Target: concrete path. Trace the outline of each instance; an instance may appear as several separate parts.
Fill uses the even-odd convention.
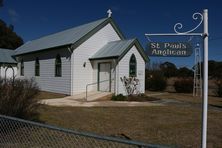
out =
[[[40,103],[52,106],[64,106],[81,107],[119,107],[136,106],[163,106],[163,105],[159,103],[143,102],[136,102],[118,101],[98,101],[88,102],[73,100],[69,99],[65,99],[61,98],[62,99],[54,99],[42,100]]]
[[[87,93],[87,101],[91,101],[100,100],[108,99],[108,97],[111,98],[112,94],[111,92],[105,92],[95,91],[91,91]],[[72,99],[77,100],[86,101],[86,94],[85,92],[83,93],[77,94],[72,96],[68,96],[64,98],[66,99],[70,99],[74,100]]]
[[[136,102],[120,101],[116,101],[104,100],[105,97],[110,95],[110,93],[104,92],[100,93],[96,92],[91,92],[88,94],[88,98],[86,102],[85,95],[85,93],[72,96],[69,96],[62,98],[49,99],[41,100],[40,103],[52,106],[64,106],[83,107],[115,107],[140,106],[162,106],[161,103],[143,102]],[[100,100],[97,100],[98,99]]]

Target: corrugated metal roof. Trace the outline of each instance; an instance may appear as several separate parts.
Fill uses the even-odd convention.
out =
[[[33,52],[42,50],[50,48],[62,46],[71,44],[75,43],[99,25],[103,23],[103,22],[107,20],[107,18],[105,18],[93,22],[76,27],[63,31],[53,34],[28,42],[16,49],[15,55],[18,55]]]
[[[121,40],[110,42],[108,43],[104,46],[98,51],[90,58],[91,60],[96,59],[108,58],[112,58],[116,57],[117,58],[122,55],[125,51],[136,39],[132,39],[128,40]]]
[[[11,56],[16,53],[14,52],[16,51],[7,49],[0,48],[0,63],[17,63],[13,57]]]

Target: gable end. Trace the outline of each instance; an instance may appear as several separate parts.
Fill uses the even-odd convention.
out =
[[[118,60],[119,62],[125,55],[133,46],[134,45],[135,45],[138,51],[143,58],[145,62],[148,62],[149,60],[148,56],[146,55],[144,50],[143,47],[142,47],[137,39],[135,39],[128,47],[119,57]]]
[[[110,23],[113,28],[120,38],[122,40],[126,39],[125,38],[124,36],[116,24],[113,20],[112,18],[109,18],[95,28],[88,33],[84,36],[81,38],[76,42],[71,45],[73,50],[74,49],[76,48],[92,36],[96,33],[101,29],[106,26],[106,25]]]

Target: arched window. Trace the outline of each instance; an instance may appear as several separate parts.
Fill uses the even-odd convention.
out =
[[[132,54],[130,59],[129,66],[129,77],[136,77],[137,71],[137,65],[136,58],[134,54]]]
[[[22,58],[20,68],[20,75],[23,76],[24,76],[24,63]]]
[[[35,63],[35,76],[40,76],[40,67],[39,60],[40,59],[36,58]]]
[[[60,55],[58,55],[56,56],[55,65],[55,76],[57,77],[61,77],[62,75],[62,66],[61,59]]]

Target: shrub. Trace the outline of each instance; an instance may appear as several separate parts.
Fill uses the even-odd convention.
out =
[[[217,80],[215,83],[217,87],[215,94],[216,92],[216,96],[221,97],[222,97],[222,80]]]
[[[185,78],[187,79],[183,78],[179,78],[181,79],[176,80],[174,84],[174,89],[175,87],[176,92],[181,93],[192,93],[193,91],[193,79],[191,78]]]
[[[161,91],[165,90],[166,86],[167,86],[167,83],[166,79],[161,71],[157,70],[150,73],[150,74],[146,76],[145,84],[146,90],[157,91]]]
[[[111,100],[116,101],[126,101],[127,99],[127,97],[122,95],[123,94],[118,94],[120,95],[115,95],[117,96],[113,95],[111,99]]]
[[[188,78],[193,76],[194,74],[192,70],[186,67],[182,67],[178,69],[177,72],[177,77],[179,77],[184,78],[184,77]]]
[[[16,81],[10,80],[5,80],[7,81],[0,80],[0,114],[31,120],[37,120],[38,118],[37,108],[39,107],[38,100],[34,97],[39,93],[39,89],[36,83],[32,78],[31,80],[25,79],[24,80],[18,79],[14,80]]]

